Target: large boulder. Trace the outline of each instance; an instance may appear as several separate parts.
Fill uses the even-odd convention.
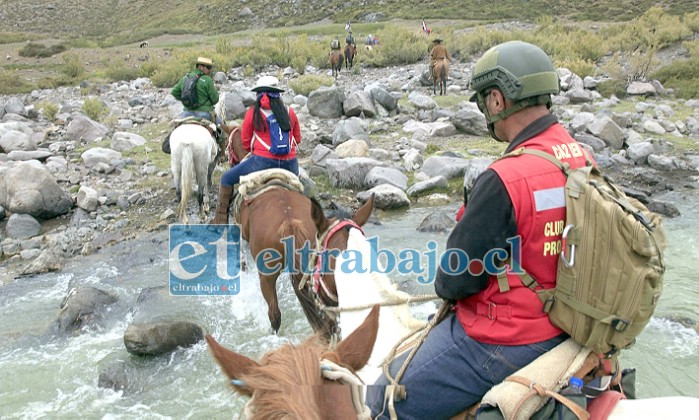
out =
[[[404,191],[394,185],[386,184],[381,184],[369,190],[361,192],[357,196],[361,201],[366,202],[373,194],[375,208],[386,210],[398,209],[410,206],[410,201]]]
[[[387,184],[393,185],[404,191],[407,187],[408,178],[404,173],[397,169],[393,168],[380,167],[376,167],[368,172],[365,180],[365,184],[370,187],[374,187],[378,185]]]
[[[145,138],[139,135],[134,133],[124,132],[115,132],[112,137],[111,144],[111,148],[116,151],[121,151],[130,150],[136,147],[144,145],[146,142]]]
[[[610,147],[616,150],[622,149],[624,142],[624,134],[622,129],[610,118],[606,116],[599,116],[587,126],[588,131],[596,137],[602,140]]]
[[[362,90],[363,91],[354,91],[349,93],[346,98],[343,105],[345,115],[350,116],[359,116],[363,113],[367,117],[373,117],[378,113],[371,94]]]
[[[368,173],[374,168],[383,165],[379,161],[369,158],[347,158],[345,159],[327,159],[326,164],[331,184],[333,187],[363,189],[366,187],[365,180]]]
[[[83,160],[83,162],[86,166],[91,167],[96,165],[100,163],[109,164],[114,160],[121,159],[122,156],[120,152],[110,149],[98,147],[95,147],[82,153],[81,157]]]
[[[8,99],[7,103],[5,103],[4,108],[5,112],[9,114],[16,114],[26,116],[25,107],[24,103],[20,98],[16,97],[12,97]]]
[[[448,179],[459,177],[463,175],[465,170],[471,164],[468,160],[461,158],[442,156],[429,156],[424,162],[422,169],[429,177],[443,176]]]
[[[33,137],[22,132],[14,130],[10,130],[1,135],[0,136],[0,149],[6,153],[9,153],[13,151],[32,151],[37,149],[37,144]]]
[[[484,115],[479,111],[471,107],[466,107],[457,111],[452,120],[453,123],[456,128],[468,134],[478,136],[483,136],[488,134],[487,124]]]
[[[375,102],[379,104],[388,111],[395,111],[398,107],[398,100],[382,87],[377,85],[371,85],[367,86]]]
[[[117,301],[115,296],[103,290],[92,287],[82,287],[71,289],[60,305],[60,311],[52,326],[53,332],[75,332],[86,326],[98,321],[103,318],[103,310]]]
[[[431,213],[422,221],[417,230],[421,232],[449,232],[455,226],[455,219],[453,214],[443,210],[439,210]]]
[[[343,114],[344,94],[334,86],[332,87],[322,87],[310,93],[308,98],[307,107],[310,114],[322,118],[340,118]]]
[[[348,140],[336,146],[335,152],[340,158],[355,157],[369,157],[369,147],[368,143],[364,140]]]
[[[369,136],[365,129],[361,119],[354,117],[339,121],[335,126],[332,137],[332,141],[333,145],[338,145],[350,139],[369,141]]]
[[[43,167],[26,162],[20,162],[11,166],[5,165],[0,167],[0,204],[10,212],[26,214],[42,219],[49,219],[67,213],[73,206],[73,201],[70,196],[59,187],[53,176]]]
[[[76,115],[67,126],[67,138],[74,141],[79,141],[83,140],[88,142],[100,139],[107,135],[108,131],[107,127],[102,124],[95,121],[84,115]]]
[[[198,325],[192,322],[186,321],[164,321],[160,322],[140,323],[133,323],[128,326],[124,334],[124,343],[126,348],[129,353],[140,356],[150,356],[164,354],[173,351],[179,347],[189,347],[204,339],[204,334],[202,328]]]
[[[247,110],[247,108],[244,102],[242,94],[238,91],[235,90],[230,92],[226,92],[224,99],[226,107],[226,115],[225,117],[227,121],[243,118]]]
[[[31,215],[14,213],[9,218],[5,230],[7,237],[17,239],[24,239],[33,237],[39,234],[41,229],[41,224],[33,217]]]

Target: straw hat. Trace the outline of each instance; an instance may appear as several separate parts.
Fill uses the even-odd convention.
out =
[[[279,81],[276,77],[272,76],[261,76],[257,81],[255,85],[252,89],[252,91],[257,92],[263,91],[284,92],[284,89],[279,88]]]
[[[202,65],[209,66],[213,66],[213,62],[212,59],[204,57],[198,57],[195,63],[195,65]]]

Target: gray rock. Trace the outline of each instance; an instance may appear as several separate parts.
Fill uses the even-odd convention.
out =
[[[433,99],[428,96],[420,94],[416,91],[414,91],[409,94],[408,99],[417,109],[430,110],[437,108],[437,104]]]
[[[410,206],[410,201],[404,191],[394,185],[386,184],[381,184],[367,191],[360,192],[357,196],[361,201],[366,202],[374,194],[374,206],[379,209],[386,210],[398,209],[408,207]]]
[[[649,132],[660,135],[665,134],[666,132],[665,128],[657,121],[648,119],[643,122],[643,128],[648,132]]]
[[[43,274],[43,273],[60,271],[62,267],[61,260],[59,256],[49,249],[45,249],[40,253],[36,259],[23,268],[21,273],[24,275],[30,275]]]
[[[352,117],[358,116],[363,113],[365,116],[370,118],[377,115],[377,110],[374,104],[371,94],[362,90],[363,91],[353,91],[348,94],[343,104],[345,115]]]
[[[334,187],[344,188],[363,189],[366,187],[365,182],[366,176],[373,167],[382,166],[381,162],[368,158],[348,158],[344,159],[327,159],[326,162],[331,185]]]
[[[398,100],[390,94],[387,90],[382,87],[375,85],[368,87],[373,98],[375,102],[379,104],[389,112],[397,110],[398,106]]]
[[[446,188],[448,185],[448,180],[443,176],[438,176],[422,181],[418,182],[411,186],[407,191],[407,195],[412,197],[421,195],[422,193],[433,190],[439,188]]]
[[[577,133],[573,136],[579,143],[585,144],[589,146],[596,152],[600,152],[607,147],[606,143],[600,139],[590,134],[586,133]]]
[[[583,78],[583,85],[584,89],[592,90],[596,89],[598,84],[597,80],[590,76],[587,76]]]
[[[334,86],[332,87],[321,87],[309,94],[307,105],[308,110],[311,115],[322,118],[338,118],[343,115],[344,94]]]
[[[425,161],[421,170],[431,177],[439,176],[443,176],[448,179],[450,179],[463,176],[465,170],[471,164],[468,160],[461,158],[441,156],[430,156]]]
[[[10,130],[0,136],[0,150],[4,150],[4,152],[9,153],[13,151],[31,151],[37,149],[37,143],[32,137],[22,132],[14,130]]]
[[[439,210],[429,214],[421,223],[417,229],[419,232],[449,232],[455,226],[455,220],[453,215],[443,210]]]
[[[680,216],[680,212],[677,207],[670,203],[658,201],[652,201],[645,206],[651,211],[667,217],[672,218]]]
[[[111,144],[111,149],[117,151],[121,151],[130,150],[136,147],[144,145],[146,143],[146,139],[139,135],[134,133],[124,132],[115,132],[112,137]]]
[[[629,129],[626,134],[626,139],[625,141],[628,146],[646,141],[641,134],[632,129]]]
[[[76,203],[79,208],[83,209],[88,212],[91,212],[96,210],[99,204],[98,199],[99,197],[97,192],[95,189],[85,186],[81,186],[78,192],[77,196]]]
[[[609,147],[618,150],[623,147],[624,138],[624,134],[621,128],[608,117],[604,116],[598,116],[592,123],[588,125],[588,130],[590,133],[604,141]]]
[[[436,137],[447,137],[456,134],[456,127],[451,122],[447,121],[437,121],[431,124],[432,128],[430,135]]]
[[[468,167],[464,170],[464,180],[463,184],[466,189],[470,191],[472,188],[478,176],[488,168],[492,163],[492,159],[488,158],[475,158],[470,160]]]
[[[575,74],[567,68],[559,68],[555,71],[558,73],[562,91],[569,91],[580,90],[584,89],[584,83],[582,78]]]
[[[411,148],[403,157],[403,167],[408,171],[415,171],[419,169],[423,164],[423,158],[419,150],[415,149],[416,148]]]
[[[4,109],[7,114],[16,114],[26,116],[25,107],[24,103],[20,98],[16,97],[10,97],[4,106]]]
[[[203,340],[204,336],[202,328],[198,325],[192,322],[186,321],[176,321],[171,321],[146,323],[133,323],[128,326],[124,334],[124,343],[126,348],[129,353],[139,356],[150,356],[159,355],[171,352],[175,350],[179,347],[189,347]]]
[[[593,101],[593,95],[590,91],[582,89],[571,90],[566,92],[565,95],[570,101],[571,104],[589,103]]]
[[[452,119],[454,126],[467,134],[478,136],[483,136],[488,134],[487,124],[484,115],[476,109],[470,107],[466,107],[457,111]]]
[[[4,220],[4,219],[6,216],[6,212],[3,206],[0,206],[0,221]],[[0,240],[1,242],[1,237]]]
[[[43,161],[52,156],[51,152],[47,150],[37,150],[29,151],[15,150],[7,154],[10,161],[28,161],[32,160]]]
[[[588,125],[595,121],[595,116],[590,112],[581,112],[577,114],[573,117],[573,119],[567,124],[574,133],[579,133],[583,132],[587,130]]]
[[[41,229],[41,225],[33,216],[26,214],[13,213],[9,218],[5,227],[5,232],[8,238],[21,239],[30,238],[39,234]]]
[[[654,154],[648,154],[647,159],[648,163],[651,168],[662,171],[671,171],[677,168],[677,166],[673,158],[665,156]]]
[[[649,142],[641,142],[629,146],[627,150],[627,157],[633,161],[638,164],[643,164],[647,162],[648,156],[652,154],[655,150],[653,145]]]
[[[362,123],[362,120],[356,117],[352,117],[338,122],[335,127],[332,137],[332,141],[333,145],[338,145],[350,139],[356,139],[369,141],[369,137]]]
[[[632,95],[640,95],[653,96],[658,93],[652,83],[635,81],[628,86],[626,90],[627,94]]]
[[[60,310],[58,315],[52,326],[53,332],[75,332],[86,326],[94,323],[103,318],[103,310],[117,301],[115,296],[103,290],[88,286],[84,287],[72,288],[62,302],[60,306]]]
[[[244,102],[244,99],[241,91],[235,90],[230,92],[226,92],[224,96],[224,101],[226,105],[226,120],[231,121],[237,119],[243,118],[247,112],[247,108]]]
[[[328,159],[336,159],[340,157],[331,149],[325,145],[319,144],[314,149],[311,156],[311,159],[314,164],[323,167],[327,166],[325,162]]]
[[[126,364],[122,359],[114,361],[104,368],[99,371],[98,386],[100,388],[112,389],[118,392],[126,390],[129,384],[129,373],[127,370]]]
[[[49,219],[67,213],[73,206],[73,202],[69,195],[60,188],[51,174],[44,167],[38,167],[27,162],[20,162],[11,167],[5,166],[0,166],[0,204],[11,212],[16,213],[27,214],[40,219]]]
[[[367,175],[364,183],[369,187],[373,187],[384,184],[389,184],[401,189],[403,191],[407,189],[408,178],[404,173],[397,169],[393,168],[380,167],[372,168]]]
[[[85,166],[91,167],[96,165],[100,163],[109,164],[114,160],[121,159],[122,156],[120,152],[110,149],[99,147],[95,147],[82,153],[81,157]]]
[[[67,126],[66,136],[69,140],[76,141],[83,140],[89,142],[99,139],[107,135],[108,131],[107,127],[102,124],[95,121],[84,115],[76,115]]]

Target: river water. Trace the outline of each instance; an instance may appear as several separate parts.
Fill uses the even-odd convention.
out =
[[[0,418],[13,418],[229,418],[239,412],[244,401],[233,394],[203,343],[159,357],[139,358],[128,355],[123,344],[123,334],[132,319],[130,310],[142,288],[166,285],[168,280],[167,253],[167,231],[150,234],[138,240],[116,245],[100,253],[70,261],[61,273],[16,279],[0,289]],[[639,396],[689,395],[699,397],[699,336],[696,330],[668,318],[677,316],[699,321],[699,290],[694,265],[699,259],[699,213],[695,211],[699,193],[689,196],[668,197],[681,209],[682,217],[666,220],[670,246],[667,254],[668,270],[665,277],[665,289],[656,314],[634,347],[623,354],[622,364],[638,370],[637,387]],[[239,295],[229,297],[176,297],[172,305],[151,310],[176,313],[200,324],[223,344],[251,357],[256,357],[289,341],[297,343],[312,334],[285,276],[278,283],[283,320],[279,336],[272,335],[255,274],[246,273],[242,276]],[[70,286],[95,286],[119,296],[119,302],[112,306],[102,322],[79,335],[56,337],[46,332]],[[417,209],[381,216],[379,225],[370,223],[364,228],[368,236],[378,235],[382,247],[396,250],[411,246],[419,248],[432,239],[443,249],[447,235],[418,233],[415,228],[432,209]],[[99,371],[110,362],[125,359],[133,368],[126,391],[118,392],[97,387]],[[419,286],[410,276],[394,277],[401,288],[417,293],[431,293],[431,286]],[[416,313],[425,314],[434,310],[434,304],[428,303],[415,308]]]

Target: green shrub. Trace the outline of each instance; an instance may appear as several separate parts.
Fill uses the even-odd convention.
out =
[[[380,41],[380,45],[376,46],[370,51],[366,51],[361,60],[371,66],[380,67],[395,65],[412,64],[422,60],[426,61],[430,46],[430,41],[422,34],[406,28],[398,27],[390,30],[376,33]],[[448,41],[451,37],[446,34],[439,36],[445,39],[445,45],[449,45]]]
[[[109,111],[107,105],[98,98],[95,97],[85,98],[82,108],[83,113],[90,118],[95,121],[100,121],[103,117],[107,115]]]
[[[53,121],[55,118],[59,110],[59,106],[52,102],[44,100],[39,105],[40,110],[48,121]]]
[[[37,35],[31,34],[27,34],[19,32],[0,32],[0,44],[8,44],[21,42],[30,41],[37,39]]]
[[[149,59],[141,65],[139,72],[139,76],[142,77],[146,77],[150,78],[153,76],[160,66],[155,60]]]
[[[332,86],[333,82],[333,77],[322,75],[305,75],[289,81],[289,86],[293,89],[295,93],[305,96],[308,96],[313,91],[322,86]]]
[[[626,90],[627,84],[621,80],[615,79],[607,79],[599,82],[597,86],[597,90],[602,96],[607,97],[611,97],[612,94],[616,95],[619,98],[624,98],[626,95]]]
[[[0,95],[10,95],[20,93],[26,93],[30,92],[35,88],[34,85],[25,80],[17,70],[4,70],[0,72]]]
[[[83,65],[78,54],[76,53],[67,53],[63,55],[63,65],[61,68],[61,72],[70,79],[76,79],[84,74],[85,70]]]
[[[591,76],[595,74],[596,67],[595,63],[590,61],[578,58],[572,58],[559,60],[559,59],[554,58],[553,62],[557,68],[562,67],[566,68],[570,70],[575,74],[583,78],[587,76]]]
[[[677,61],[663,67],[652,75],[662,83],[664,87],[674,89],[676,97],[687,99],[699,98],[699,56],[695,56],[689,60]]]
[[[66,48],[63,44],[59,44],[48,47],[41,43],[29,43],[22,47],[19,51],[19,55],[23,57],[37,57],[41,58],[50,57],[57,54],[64,52]]]
[[[127,67],[124,63],[119,63],[119,64],[107,67],[105,71],[105,76],[111,81],[129,81],[133,80],[137,78],[141,75],[141,69],[137,67]]]
[[[223,38],[218,38],[216,41],[215,49],[218,54],[226,55],[230,55],[232,51],[232,46],[230,40],[222,37]]]

